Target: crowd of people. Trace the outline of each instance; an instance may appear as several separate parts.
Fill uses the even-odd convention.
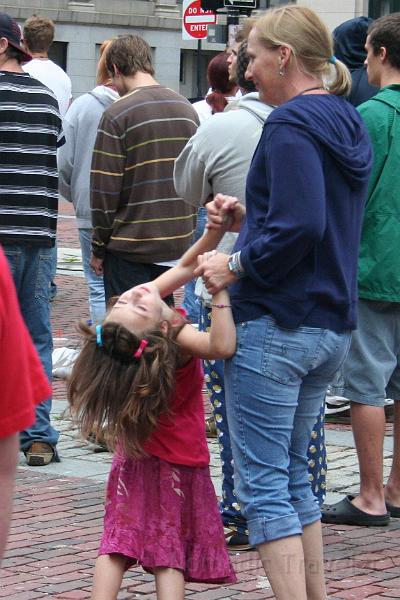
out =
[[[2,510],[0,516],[0,554],[4,549],[9,521],[18,442],[30,467],[61,460],[57,451],[58,432],[51,425],[51,351],[50,300],[55,291],[57,193],[74,203],[92,321],[79,324],[83,345],[67,386],[71,412],[84,438],[101,434],[114,454],[107,487],[103,535],[95,568],[92,600],[116,600],[125,570],[136,563],[154,574],[158,600],[183,600],[186,581],[228,583],[236,580],[227,550],[256,548],[277,600],[326,600],[321,522],[381,526],[400,515],[399,307],[400,277],[397,254],[399,192],[400,12],[373,21],[360,16],[330,32],[316,13],[305,7],[287,4],[248,20],[231,49],[214,57],[207,70],[210,89],[205,99],[192,105],[186,98],[156,81],[150,45],[138,35],[124,35],[102,43],[95,88],[72,102],[70,80],[47,56],[54,36],[54,23],[39,16],[28,19],[22,32],[14,19],[0,13],[0,243],[0,338],[4,379],[3,416],[0,422]],[[327,387],[337,386],[350,403],[354,436],[360,468],[360,494],[325,507],[326,451],[324,437],[324,410]],[[394,399],[394,454],[389,480],[383,483],[384,404],[387,396]],[[219,440],[223,485],[219,508],[209,473],[206,429],[214,429]],[[205,422],[202,394],[203,368],[213,411],[212,421]],[[196,279],[184,296],[191,313],[175,306],[174,291]]]

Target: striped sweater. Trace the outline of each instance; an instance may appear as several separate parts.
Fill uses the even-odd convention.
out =
[[[0,243],[5,244],[29,243],[44,246],[53,246],[55,242],[58,206],[58,196],[57,149],[64,141],[57,100],[52,92],[37,80],[24,73],[16,73],[0,71]]]
[[[106,110],[100,122],[93,155],[91,177],[91,202],[93,229],[93,254],[102,259],[106,251],[118,255],[125,260],[144,263],[161,263],[179,258],[191,243],[196,219],[196,210],[177,196],[173,181],[174,162],[188,140],[196,131],[198,120],[196,113],[187,100],[172,90],[159,85],[152,85],[136,89],[117,101]]]

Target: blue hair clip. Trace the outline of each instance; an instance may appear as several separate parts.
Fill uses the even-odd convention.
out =
[[[336,63],[337,59],[335,55],[332,55],[328,60],[329,63],[334,64]]]
[[[97,346],[101,347],[103,345],[102,336],[102,326],[103,325],[99,324],[97,325],[96,326],[96,342]]]

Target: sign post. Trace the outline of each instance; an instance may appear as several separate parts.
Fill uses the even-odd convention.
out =
[[[182,39],[187,40],[199,39],[198,40],[207,38],[208,30],[208,24],[216,24],[216,14],[210,10],[203,10],[201,7],[201,0],[183,0],[182,11]]]

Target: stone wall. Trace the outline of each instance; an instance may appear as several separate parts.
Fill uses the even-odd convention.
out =
[[[25,19],[35,13],[47,16],[53,19],[56,24],[56,41],[67,43],[67,71],[73,82],[73,93],[75,97],[93,88],[94,84],[98,54],[98,46],[106,39],[128,33],[136,33],[144,37],[153,49],[157,80],[189,97],[197,96],[197,41],[183,41],[181,34],[181,6],[178,0],[7,0],[0,3],[0,10],[12,15],[22,25]],[[340,22],[358,15],[367,13],[368,0],[301,0],[318,12],[332,30]],[[214,53],[224,49],[224,44],[212,44],[202,40],[202,51],[200,59],[201,83],[201,92],[205,93],[207,86],[205,74],[207,64]],[[224,23],[224,17],[218,16],[219,22]],[[180,69],[182,55],[183,59],[182,69]]]

